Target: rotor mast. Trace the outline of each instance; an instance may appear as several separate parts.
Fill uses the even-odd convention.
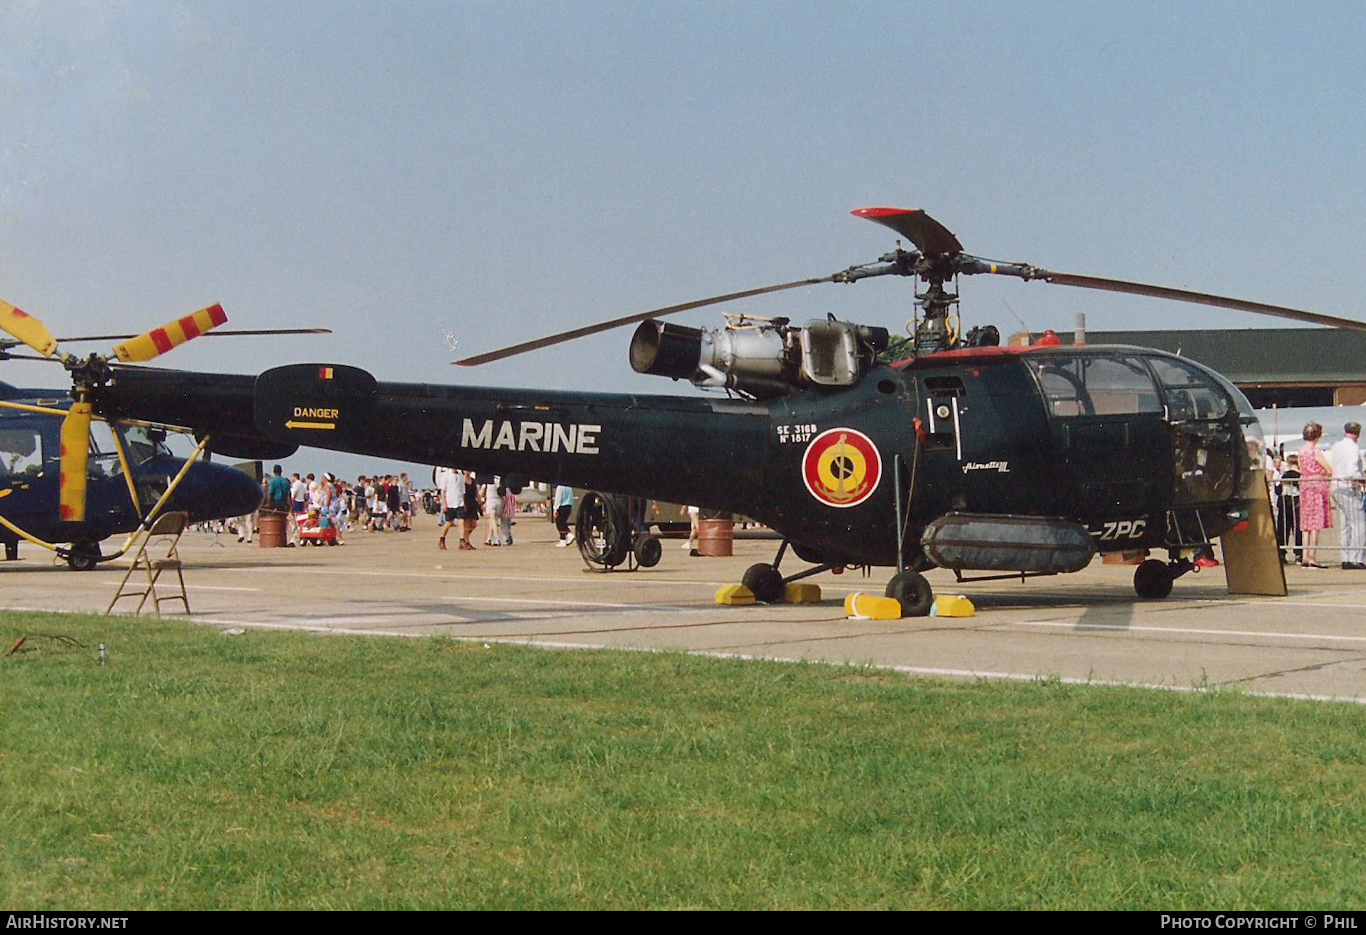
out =
[[[887,275],[911,276],[925,282],[925,290],[915,292],[915,305],[920,309],[913,336],[913,347],[915,356],[953,349],[959,345],[958,337],[948,324],[948,318],[960,300],[956,287],[951,292],[944,284],[956,278],[957,272],[953,256],[930,257],[914,251],[906,251],[899,246],[896,250],[879,258],[878,265],[853,266],[830,277],[833,282],[851,283],[866,278]]]

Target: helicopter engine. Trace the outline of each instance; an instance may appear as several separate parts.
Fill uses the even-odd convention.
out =
[[[757,398],[775,398],[804,388],[849,386],[856,383],[890,341],[888,329],[845,322],[832,318],[810,320],[803,326],[794,326],[786,319],[737,318],[720,329],[705,330],[647,319],[638,326],[630,345],[630,362],[636,372],[689,380],[697,386],[730,389]]]

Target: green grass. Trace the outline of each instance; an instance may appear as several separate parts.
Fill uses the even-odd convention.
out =
[[[957,907],[1359,907],[1366,902],[1366,711],[1351,705],[1034,683],[941,682],[834,666],[770,664],[626,652],[560,652],[446,641],[345,638],[252,632],[237,637],[179,622],[0,614],[0,653],[24,632],[71,634],[87,648],[36,638],[34,651],[0,659],[0,906],[23,908]],[[97,665],[95,644],[108,644],[109,666]]]

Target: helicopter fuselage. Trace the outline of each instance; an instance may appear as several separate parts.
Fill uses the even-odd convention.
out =
[[[100,412],[180,425],[233,438],[239,447],[303,445],[480,471],[744,513],[774,528],[812,562],[858,565],[924,561],[919,543],[926,526],[947,515],[1030,517],[1084,527],[1098,552],[1187,547],[1207,542],[1241,522],[1260,487],[1261,440],[1251,408],[1232,383],[1196,363],[1151,349],[1095,346],[972,349],[924,356],[912,362],[873,367],[850,387],[803,390],[760,402],[728,398],[594,393],[379,382],[361,369],[329,364],[293,364],[250,377],[152,370],[122,371],[96,402]]]

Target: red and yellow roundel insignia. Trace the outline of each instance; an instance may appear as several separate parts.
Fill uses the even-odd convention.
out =
[[[809,445],[803,458],[803,478],[809,492],[820,502],[835,507],[852,507],[866,500],[877,488],[882,471],[880,454],[871,440],[861,432],[848,428],[834,428],[821,433]]]

